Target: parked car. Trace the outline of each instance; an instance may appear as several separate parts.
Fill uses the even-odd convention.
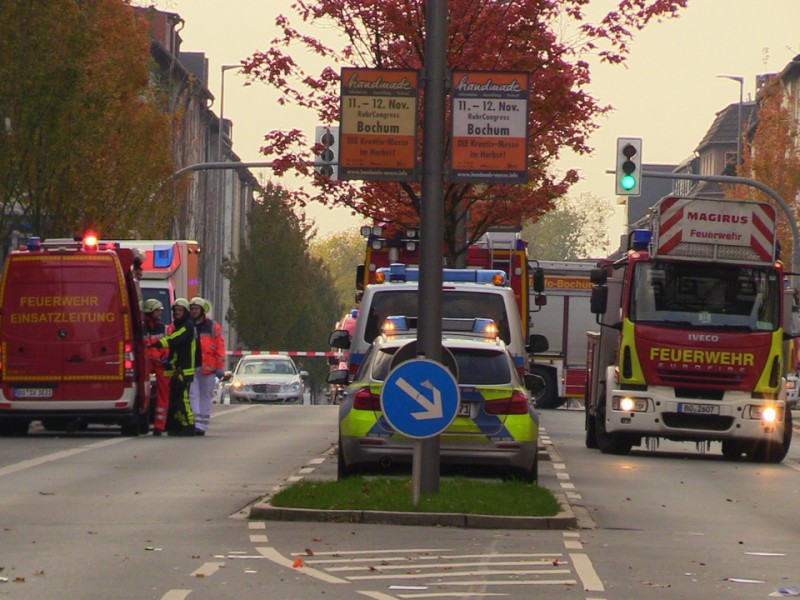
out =
[[[452,355],[457,366],[460,401],[456,417],[440,436],[440,459],[443,464],[499,467],[535,482],[538,476],[538,445],[539,417],[535,411],[527,385],[540,391],[544,384],[540,377],[528,374],[524,382],[519,375],[512,355],[500,337],[467,331],[458,332],[447,330],[443,332],[443,346]],[[389,466],[395,463],[410,463],[413,455],[413,440],[395,431],[382,413],[381,394],[383,383],[391,370],[395,356],[399,349],[416,340],[416,333],[396,329],[394,334],[381,334],[368,349],[358,371],[351,380],[346,369],[332,371],[327,378],[329,383],[347,385],[339,410],[339,444],[338,474],[341,479],[363,466]],[[489,319],[474,319],[475,323],[488,321],[497,332],[496,325]],[[445,322],[464,321],[468,319],[445,319]]]
[[[281,355],[249,355],[241,358],[233,372],[230,382],[230,396],[232,402],[262,402],[285,403],[302,403],[304,390],[304,378],[308,377],[308,371],[300,371],[290,357]]]

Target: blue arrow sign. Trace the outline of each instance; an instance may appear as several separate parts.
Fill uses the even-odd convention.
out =
[[[403,363],[390,372],[384,383],[381,394],[381,407],[384,416],[392,427],[400,433],[413,438],[428,438],[439,434],[450,425],[456,416],[460,400],[457,382],[449,370],[439,363],[426,359],[413,359]]]

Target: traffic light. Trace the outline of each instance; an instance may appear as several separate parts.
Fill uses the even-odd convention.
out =
[[[641,138],[617,138],[616,170],[615,174],[616,182],[616,195],[637,196],[641,195],[641,183],[642,171],[641,150],[642,142]]]
[[[339,127],[316,126],[315,145],[321,145],[323,148],[320,153],[315,155],[315,169],[319,175],[334,180],[338,180],[338,165]]]

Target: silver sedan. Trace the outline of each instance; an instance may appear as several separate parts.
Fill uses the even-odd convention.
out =
[[[232,375],[230,383],[230,393],[232,402],[302,403],[304,388],[304,380],[308,375],[308,371],[299,371],[290,357],[279,355],[252,355],[243,357],[237,365]]]

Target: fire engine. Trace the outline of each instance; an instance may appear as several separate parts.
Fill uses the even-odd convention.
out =
[[[771,205],[747,201],[675,197],[665,197],[651,209],[651,228],[633,231],[623,256],[592,271],[591,307],[601,331],[589,333],[587,365],[586,446],[606,453],[625,454],[644,440],[653,445],[661,438],[678,441],[720,442],[723,456],[732,461],[744,455],[758,462],[781,462],[788,452],[792,434],[791,412],[787,409],[784,373],[788,341],[798,335],[791,329],[791,291],[784,286],[784,271],[777,254],[775,209]]]
[[[548,339],[548,348],[545,352],[535,354],[530,372],[540,375],[545,380],[545,392],[536,402],[538,408],[557,408],[570,399],[584,400],[586,381],[586,333],[594,328],[594,316],[590,310],[591,283],[589,274],[595,265],[595,261],[572,262],[538,261],[544,273],[545,291],[547,300],[533,316],[532,325],[535,331]]]

